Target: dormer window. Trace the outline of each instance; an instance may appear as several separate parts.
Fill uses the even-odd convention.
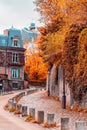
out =
[[[16,47],[20,46],[19,45],[18,43],[20,42],[18,40],[14,40],[13,46]]]

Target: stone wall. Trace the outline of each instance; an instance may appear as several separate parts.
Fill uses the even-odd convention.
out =
[[[55,64],[54,64],[52,68],[51,69],[50,75],[47,77],[47,83],[46,86],[48,91],[48,85],[50,89],[50,95],[55,96],[53,97],[58,97],[62,102],[63,90],[63,70],[61,66],[60,66],[57,68]],[[78,105],[83,107],[87,107],[87,93],[86,96],[83,97],[81,102],[74,101],[72,97],[72,92],[70,90],[69,85],[67,81],[65,81],[65,92],[67,105],[68,104],[72,106],[73,105]]]
[[[63,71],[61,67],[61,65],[58,69],[55,64],[54,64],[51,70],[50,75],[50,80],[48,77],[50,84],[50,94],[53,96],[57,97],[61,100],[62,100],[63,90]],[[72,104],[72,102],[70,94],[70,90],[67,82],[65,83],[65,87],[66,91],[65,89],[66,96],[66,100],[68,104]],[[56,72],[57,71],[59,72]],[[59,75],[56,75],[57,74]],[[57,76],[59,77],[56,77]],[[48,85],[48,82],[47,83]]]
[[[87,92],[85,96],[83,96],[82,100],[79,104],[81,105],[79,106],[86,107],[87,107]]]
[[[58,82],[59,94],[59,98],[62,99],[63,91],[63,70],[61,66],[59,66],[58,73]],[[65,91],[66,99],[67,103],[72,104],[70,91],[68,82],[65,81]]]
[[[50,92],[52,96],[58,96],[59,94],[58,88],[58,84],[55,83],[56,78],[55,80],[56,76],[56,68],[55,64],[54,64],[51,70],[50,77]]]

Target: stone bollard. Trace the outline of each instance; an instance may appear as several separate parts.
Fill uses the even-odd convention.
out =
[[[27,106],[22,106],[22,116],[26,116],[27,114]]]
[[[22,112],[21,109],[22,105],[21,104],[17,104],[16,109],[20,111],[21,112]]]
[[[47,120],[48,124],[54,124],[54,114],[47,114]]]
[[[75,124],[75,130],[85,130],[85,121],[77,121]]]
[[[25,91],[25,97],[27,95],[27,91]]]
[[[13,99],[9,99],[8,103],[9,109],[12,109],[13,107]]]
[[[41,123],[45,122],[44,121],[44,111],[38,111],[38,121]]]
[[[16,109],[16,100],[14,99],[9,99],[8,103],[9,109]]]
[[[61,118],[61,130],[69,130],[69,118],[65,117],[66,118]]]
[[[29,115],[35,118],[35,108],[29,108]]]
[[[15,97],[13,100],[13,108],[16,109],[16,107],[17,103]]]

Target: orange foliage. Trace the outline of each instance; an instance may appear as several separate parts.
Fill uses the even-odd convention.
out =
[[[36,4],[37,11],[39,11],[41,15],[41,22],[42,20],[45,24],[45,26],[41,28],[40,27],[41,36],[39,42],[41,44],[40,47],[41,51],[42,49],[42,54],[45,60],[52,63],[53,65],[55,62],[59,62],[57,63],[60,64],[66,69],[66,79],[68,82],[70,86],[70,88],[73,94],[74,99],[77,100],[81,100],[83,95],[84,96],[85,96],[87,91],[87,35],[83,32],[84,30],[87,26],[87,0],[36,0],[35,4]]]
[[[77,79],[80,84],[81,85],[85,88],[84,89],[86,88],[87,84],[87,28],[86,28],[84,29],[83,29],[79,35],[79,46],[78,59],[78,63],[75,67]],[[83,90],[85,91],[87,90]]]
[[[34,53],[31,55],[27,56],[26,62],[25,65],[25,72],[29,75],[30,79],[30,81],[34,80],[39,81],[37,80],[41,81],[44,81],[46,79],[48,67],[47,67],[46,63],[44,63],[43,59],[40,57],[38,53]]]

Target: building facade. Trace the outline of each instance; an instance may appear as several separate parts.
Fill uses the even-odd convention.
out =
[[[22,33],[23,41],[24,41],[28,40],[29,42],[30,43],[31,43],[37,40],[37,39],[40,34],[40,33],[37,28],[35,24],[36,23],[31,23],[29,27],[27,27],[29,28],[25,27],[22,29]]]
[[[0,35],[0,90],[6,91],[9,90],[18,89],[22,89],[24,86],[24,54],[25,48],[24,50],[23,45],[21,31],[12,27],[13,28],[7,29],[5,30],[3,35]]]
[[[38,39],[40,35],[40,33],[37,28],[35,24],[36,23],[31,23],[29,27],[28,28],[26,27],[22,29],[22,35],[23,41],[23,45],[26,50],[25,56],[25,60],[27,60],[27,57],[35,53],[38,53],[38,44],[36,44],[36,42]]]
[[[29,27],[30,28],[23,28],[22,31],[22,36],[24,45],[24,49],[25,48],[28,50],[38,50],[36,49],[38,45],[36,44],[35,43],[40,35],[40,34],[35,25],[35,23],[31,23]]]

